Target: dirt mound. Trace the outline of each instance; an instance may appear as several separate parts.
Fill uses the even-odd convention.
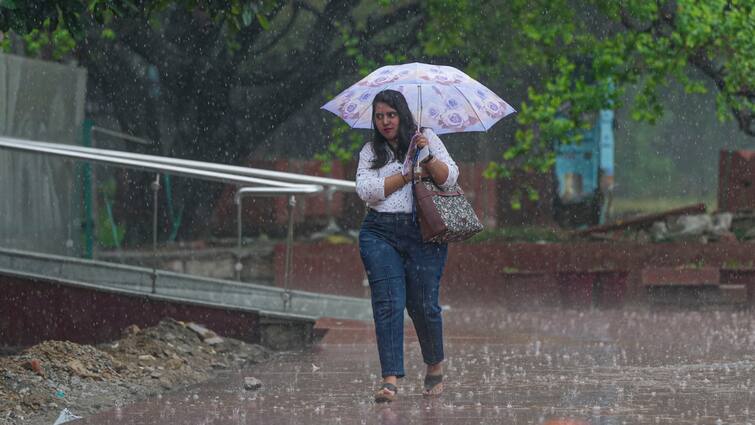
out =
[[[121,339],[94,347],[65,341],[47,341],[29,348],[15,355],[0,357],[0,424],[40,423],[51,424],[65,406],[77,415],[86,415],[120,404],[124,404],[171,389],[207,380],[216,369],[240,368],[269,358],[270,352],[263,347],[228,338],[223,338],[200,325],[165,319],[156,326],[142,330],[133,325],[126,329]]]

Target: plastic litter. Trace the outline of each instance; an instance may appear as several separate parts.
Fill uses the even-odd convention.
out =
[[[73,414],[68,408],[64,408],[60,413],[53,425],[58,425],[62,424],[79,419],[83,418],[81,417]]]

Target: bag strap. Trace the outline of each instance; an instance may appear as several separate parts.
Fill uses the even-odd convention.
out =
[[[415,148],[414,156],[412,159],[410,166],[411,166],[412,195],[413,196],[412,205],[412,222],[417,222],[416,211],[416,186],[415,172],[416,163],[418,158],[419,150]]]

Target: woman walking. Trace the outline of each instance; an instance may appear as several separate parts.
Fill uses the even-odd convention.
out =
[[[369,281],[382,378],[381,386],[375,394],[375,402],[394,401],[398,393],[397,380],[405,375],[403,356],[404,309],[407,310],[416,330],[424,362],[427,366],[423,395],[437,395],[443,392],[442,362],[444,358],[441,310],[439,303],[439,286],[447,255],[447,244],[423,243],[413,207],[411,172],[402,168],[413,136],[418,150],[428,145],[430,154],[421,164],[422,176],[432,178],[437,185],[445,189],[455,184],[459,174],[458,168],[440,139],[429,129],[424,129],[420,135],[404,96],[399,91],[385,90],[376,95],[372,103],[374,136],[361,150],[356,179],[356,191],[369,208],[361,228],[359,240],[360,253]]]

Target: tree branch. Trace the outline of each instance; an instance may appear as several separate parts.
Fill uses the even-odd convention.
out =
[[[270,40],[264,45],[256,49],[254,49],[253,54],[258,55],[262,54],[268,51],[272,48],[283,38],[290,33],[291,30],[294,26],[294,24],[300,12],[300,8],[295,8],[289,20],[281,30]]]
[[[303,63],[318,63],[331,43],[322,42],[336,29],[334,23],[348,15],[358,2],[354,0],[338,0],[329,2],[322,12],[304,1],[295,1],[298,10],[304,10],[310,12],[317,18],[315,24],[310,26],[304,48],[293,54],[301,58],[296,61],[289,61],[285,67],[261,71],[256,69],[247,75],[237,76],[236,83],[242,86],[277,85],[296,78],[300,78],[300,69]],[[289,23],[293,24],[293,20]]]
[[[154,64],[163,64],[173,68],[185,66],[190,62],[190,58],[182,52],[174,45],[166,41],[164,37],[158,34],[144,20],[134,19],[127,22],[120,20],[117,30],[119,37],[119,41],[128,47],[143,58],[148,62]]]
[[[360,34],[369,34],[374,32],[378,32],[383,28],[394,25],[414,16],[419,16],[422,9],[418,3],[414,3],[397,9],[387,14],[376,17],[372,16],[367,19],[366,28]]]
[[[308,11],[314,15],[319,19],[323,19],[323,14],[313,6],[308,3],[307,2],[302,0],[297,0],[299,1],[294,1],[293,4],[299,9]]]
[[[250,25],[241,30],[238,36],[238,41],[242,48],[237,51],[234,55],[233,63],[241,63],[247,59],[251,55],[257,54],[260,52],[254,52],[252,48],[257,38],[263,31],[262,27],[258,25]],[[277,4],[270,14],[272,15],[271,22],[283,9],[285,5],[283,2]],[[294,19],[296,14],[295,12],[289,25],[293,22],[293,17]],[[276,42],[281,38],[277,38]]]

